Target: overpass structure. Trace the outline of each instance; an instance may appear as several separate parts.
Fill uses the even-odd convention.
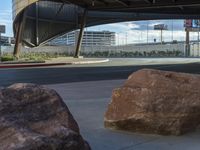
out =
[[[41,45],[52,39],[62,35],[73,30],[80,29],[80,31],[77,46],[75,53],[75,57],[79,56],[81,44],[84,28],[87,27],[97,25],[112,23],[127,21],[147,20],[164,19],[196,19],[200,18],[200,0],[13,0],[13,17],[14,21],[13,23],[14,33],[16,40],[14,54],[17,58],[19,55],[21,45],[25,45],[29,47],[36,47]]]

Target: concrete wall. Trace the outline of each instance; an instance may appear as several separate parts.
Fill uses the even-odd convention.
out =
[[[195,43],[197,44],[192,44],[190,48],[190,56],[197,57],[199,57],[200,55],[200,44]]]
[[[177,50],[182,52],[183,54],[184,52],[184,44],[170,44],[168,45],[136,45],[118,46],[100,46],[86,47],[82,47],[81,51],[85,53],[89,53],[97,51],[111,51],[118,52],[122,51],[129,52],[135,52],[137,51],[143,53],[143,52],[160,51],[172,51]],[[43,52],[56,53],[54,52],[61,53],[74,53],[75,47],[73,46],[41,46],[43,47],[31,48],[22,48],[21,52]],[[13,49],[13,47],[3,47],[3,51],[6,52],[12,53]]]

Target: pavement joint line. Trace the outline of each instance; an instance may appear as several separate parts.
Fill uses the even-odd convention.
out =
[[[156,139],[147,140],[143,142],[141,142],[127,146],[124,147],[117,150],[127,150],[131,149],[132,150],[136,149],[136,147],[141,145],[150,143],[158,140],[160,138],[154,138]]]
[[[69,100],[65,100],[65,102],[69,103],[67,102],[74,103],[79,102],[101,102],[108,101],[112,98],[111,97],[109,98],[97,98],[99,99],[95,98],[95,101],[94,101],[94,97],[93,99],[84,99],[86,100],[82,99],[78,99],[80,100],[75,99],[73,100],[74,99]]]
[[[109,81],[114,82],[118,82],[116,81],[124,82],[127,80],[125,79],[109,79],[111,80],[107,80],[93,81],[86,81],[71,83],[61,83],[49,84],[43,85],[46,86],[51,86],[49,87],[56,86],[63,86],[68,85],[69,87],[69,85],[73,86],[74,85],[78,85],[84,83],[84,82],[87,83],[102,82],[106,82],[104,81],[109,82]],[[108,87],[110,87],[110,85],[105,86]]]

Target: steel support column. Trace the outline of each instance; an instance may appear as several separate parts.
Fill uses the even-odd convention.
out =
[[[80,53],[82,41],[84,32],[85,24],[86,26],[87,12],[87,8],[86,10],[85,8],[84,13],[82,17],[80,30],[78,39],[76,47],[75,56],[73,57],[78,58],[80,55]]]
[[[189,37],[190,33],[189,29],[186,28],[186,39],[185,52],[185,57],[191,56],[190,55],[190,35]]]
[[[23,13],[20,17],[20,18],[16,27],[16,38],[15,42],[14,53],[13,54],[16,59],[19,59],[20,50],[21,48],[21,44],[22,34],[25,22],[25,12],[23,12]]]
[[[36,25],[35,27],[36,29],[36,43],[38,47],[39,44],[39,36],[38,38],[39,32],[38,28],[39,18],[39,9],[38,2],[36,2],[35,6],[36,4],[36,23],[35,21]]]

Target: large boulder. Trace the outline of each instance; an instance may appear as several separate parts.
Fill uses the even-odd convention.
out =
[[[196,129],[200,123],[200,76],[191,74],[179,73],[162,71],[146,69],[143,69],[132,74],[121,88],[118,88],[113,91],[112,100],[108,107],[104,120],[105,120],[105,127],[113,129],[126,130],[135,132],[148,133],[167,135],[180,135],[187,132],[192,131]]]
[[[58,94],[54,90],[48,89],[44,87],[32,84],[15,84],[11,86],[0,91],[0,149],[3,150],[90,150],[89,145],[84,140],[80,134],[78,125],[77,124],[67,107]]]

